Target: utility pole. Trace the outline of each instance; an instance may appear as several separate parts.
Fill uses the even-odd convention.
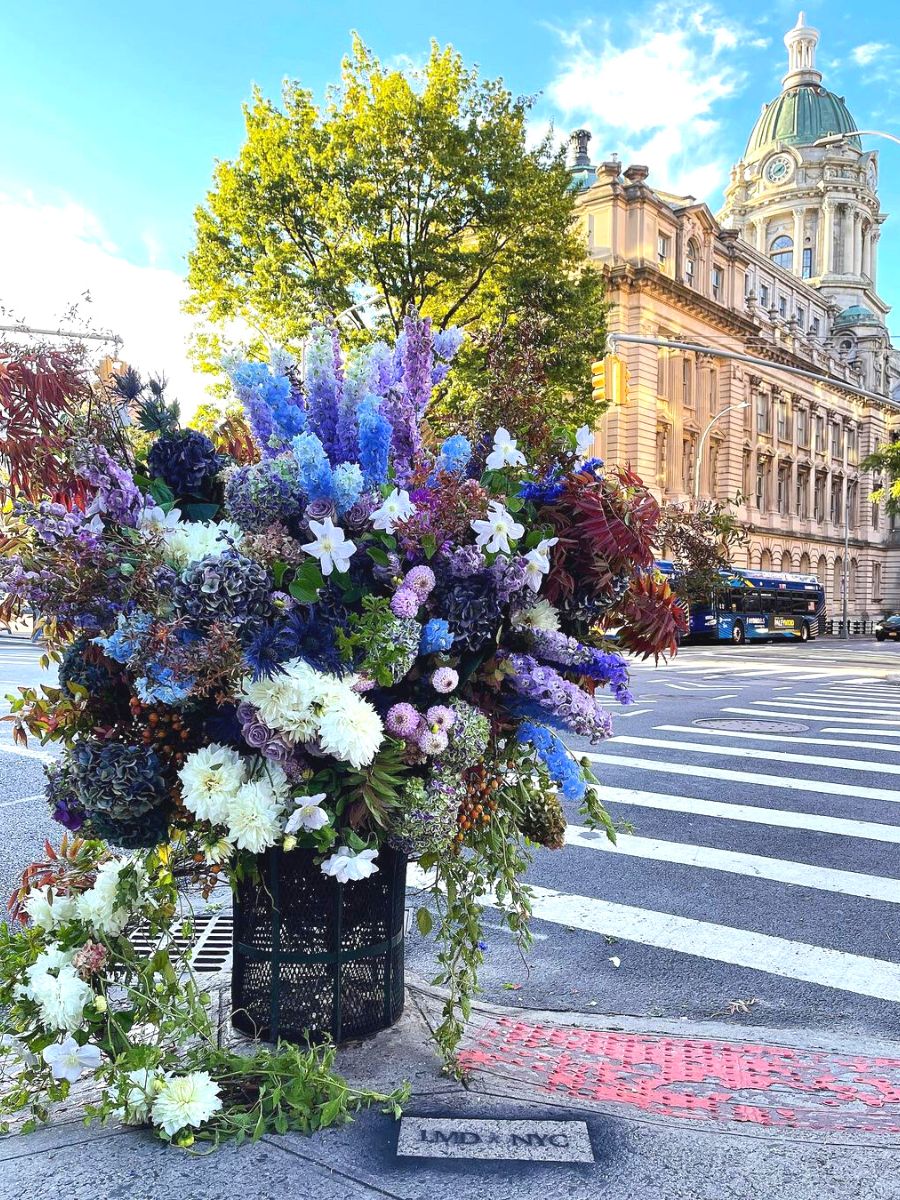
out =
[[[842,639],[849,640],[849,622],[848,618],[849,598],[849,543],[850,523],[849,500],[849,476],[845,469],[843,489],[844,511],[844,548],[842,578]]]

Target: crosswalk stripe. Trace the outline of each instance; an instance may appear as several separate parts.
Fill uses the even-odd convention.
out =
[[[773,790],[781,789],[802,791],[841,796],[850,796],[900,803],[900,789],[888,789],[868,787],[849,782],[834,783],[823,781],[802,779],[751,772],[735,771],[703,765],[702,777],[726,780],[743,784],[761,785]],[[603,756],[589,753],[584,755],[590,761],[609,767],[627,766],[637,769],[696,777],[701,768],[694,764],[679,764],[609,753]]]
[[[601,785],[600,795],[605,804],[619,804],[687,814],[695,816],[736,821],[860,839],[892,844],[900,844],[900,826],[806,813],[676,795]]]
[[[900,726],[900,720],[872,718],[860,718],[846,717],[835,711],[813,713],[795,710],[789,707],[782,711],[770,711],[774,705],[787,705],[788,702],[768,700],[760,703],[768,706],[768,708],[728,707],[720,710],[725,713],[747,715],[755,717],[765,717],[783,720],[790,718],[814,721],[837,721],[870,727],[877,726]],[[876,731],[881,734],[881,728]]]
[[[834,733],[850,735],[858,735],[862,732],[857,729],[848,729],[828,727],[821,730],[824,733]],[[872,732],[880,737],[900,738],[900,731],[889,729],[877,729]]]
[[[875,998],[900,1002],[900,964],[801,942],[643,908],[537,887],[532,888],[533,917],[557,924],[717,961]]]
[[[585,827],[568,826],[565,836],[566,843],[591,850],[708,869],[772,880],[781,883],[893,903],[900,903],[900,879],[877,876],[717,848],[621,834],[614,845],[606,837]]]
[[[835,739],[799,736],[795,734],[786,735],[718,729],[707,729],[695,726],[670,725],[666,724],[653,727],[665,731],[688,733],[693,735],[718,736],[746,740],[777,742],[783,745],[796,743],[877,750],[894,753],[900,753],[900,745],[894,745],[862,741],[851,741]],[[858,734],[859,731],[845,731]],[[884,736],[900,736],[887,734]],[[822,732],[833,732],[826,730]]]
[[[793,763],[800,763],[822,767],[861,771],[869,773],[900,774],[900,765],[894,763],[884,764],[876,762],[802,754],[795,754],[787,752],[725,745],[709,745],[657,738],[648,738],[619,735],[614,738],[615,744],[662,748],[688,752]],[[900,794],[897,799],[900,803]]]
[[[874,701],[860,701],[849,698],[824,696],[820,695],[808,696],[792,693],[790,702],[799,705],[816,709],[830,709],[834,711],[848,711],[857,712],[862,715],[884,713],[890,715],[894,710],[884,702]],[[896,714],[900,717],[900,707]]]

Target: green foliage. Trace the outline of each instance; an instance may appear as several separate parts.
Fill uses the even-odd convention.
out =
[[[389,687],[408,672],[417,652],[421,628],[417,622],[398,619],[391,611],[388,598],[366,595],[361,598],[363,613],[352,613],[349,618],[349,633],[337,630],[338,646],[345,661],[356,662],[360,671],[383,687]]]
[[[873,503],[884,504],[886,511],[890,514],[900,514],[900,439],[883,444],[874,452],[865,458],[861,465],[863,470],[877,473],[883,477],[882,485],[874,490],[870,497]]]
[[[388,812],[398,804],[400,792],[408,780],[408,769],[404,761],[405,743],[386,737],[372,763],[365,768],[355,769],[344,764],[317,772],[309,784],[310,792],[325,792],[334,805],[336,814],[335,826],[347,821],[355,828],[371,822],[383,828],[387,825]]]
[[[677,572],[671,583],[677,595],[690,602],[706,599],[720,584],[719,571],[730,568],[734,550],[747,543],[747,530],[736,518],[734,510],[741,498],[734,500],[703,502],[691,508],[671,501],[662,507],[657,535],[663,556],[673,560]]]
[[[410,304],[440,328],[459,324],[474,336],[459,362],[460,394],[472,398],[486,386],[487,356],[498,339],[512,339],[524,313],[542,313],[541,356],[550,381],[583,401],[590,394],[589,365],[603,343],[599,275],[588,265],[584,243],[573,223],[574,202],[562,153],[554,151],[549,135],[536,149],[527,147],[529,99],[512,97],[500,81],[485,81],[451,48],[434,45],[422,71],[388,69],[355,37],[339,83],[321,108],[298,82],[286,83],[280,107],[256,91],[245,111],[246,139],[235,159],[218,164],[207,202],[196,211],[196,245],[189,257],[190,310],[205,317],[214,329],[238,315],[278,343],[295,343],[308,332],[312,319],[343,312],[358,300],[361,289],[382,299],[382,324],[398,332]],[[221,350],[214,335],[203,342],[208,365]]]

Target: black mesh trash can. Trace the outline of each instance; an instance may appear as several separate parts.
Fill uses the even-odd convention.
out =
[[[362,1037],[393,1025],[402,1013],[404,1000],[404,925],[406,857],[386,846],[379,850],[377,874],[342,886],[315,865],[313,851],[298,849],[285,853],[277,847],[261,855],[259,879],[239,882],[235,893],[231,1024],[242,1032],[267,1041],[317,1042],[330,1038],[336,1042]]]

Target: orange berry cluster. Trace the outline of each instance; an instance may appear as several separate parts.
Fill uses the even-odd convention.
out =
[[[454,840],[457,848],[461,846],[467,834],[487,826],[497,808],[496,794],[500,787],[500,779],[486,768],[484,764],[478,764],[465,772],[463,779],[466,789],[465,795],[460,804],[457,820],[459,826]]]
[[[155,707],[144,704],[136,697],[132,697],[129,705],[135,724],[140,730],[141,741],[146,746],[151,746],[165,762],[178,768],[183,764],[190,748],[191,731],[185,724],[182,714],[177,710],[165,707]]]

